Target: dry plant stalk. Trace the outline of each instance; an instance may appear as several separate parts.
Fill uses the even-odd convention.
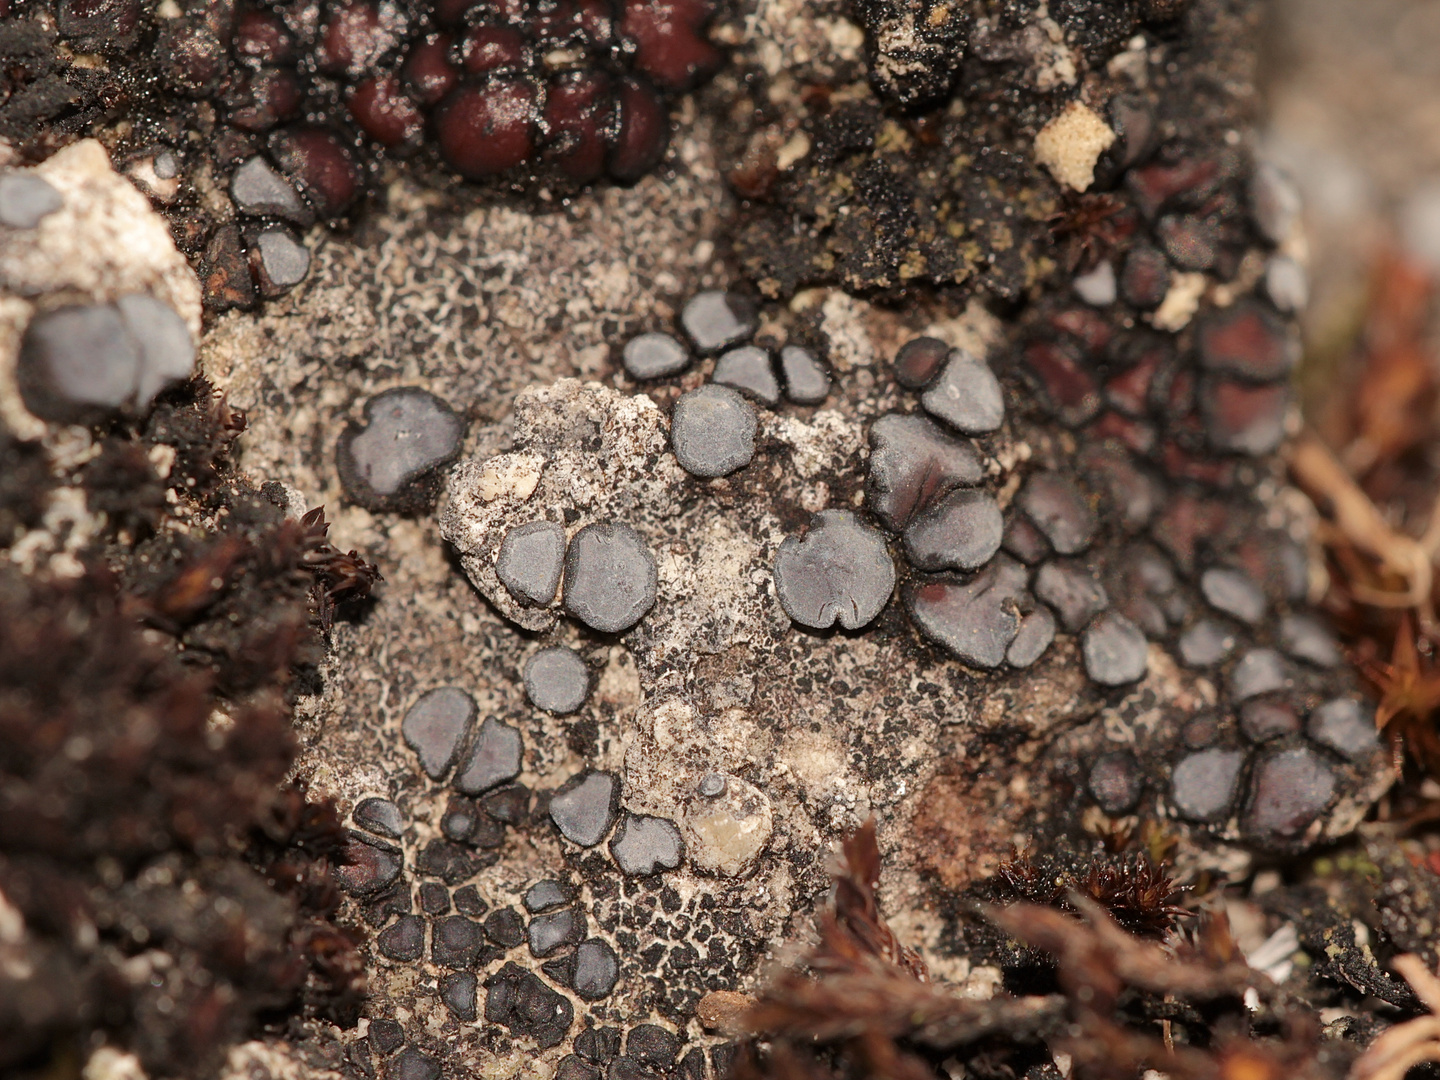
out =
[[[1411,1067],[1428,1062],[1440,1062],[1440,978],[1428,970],[1423,960],[1415,954],[1405,954],[1395,958],[1391,965],[1410,985],[1420,999],[1430,1010],[1430,1014],[1392,1027],[1380,1035],[1353,1064],[1349,1074],[1349,1080],[1402,1080]]]

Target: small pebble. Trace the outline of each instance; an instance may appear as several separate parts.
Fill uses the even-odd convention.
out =
[[[480,896],[477,885],[470,884],[455,890],[453,895],[454,905],[457,911],[473,918],[478,918],[486,913],[489,904]]]
[[[60,193],[47,181],[36,174],[16,171],[0,172],[0,225],[15,229],[34,229],[46,217],[62,208],[64,201]]]
[[[523,756],[523,738],[518,730],[491,717],[486,719],[479,727],[468,753],[458,769],[454,782],[455,788],[464,794],[477,795],[514,778],[521,771]]]
[[[1148,669],[1148,646],[1143,633],[1129,620],[1118,614],[1107,612],[1096,617],[1084,632],[1081,639],[1082,656],[1086,671],[1091,680],[1103,686],[1121,686],[1141,679]]]
[[[1178,645],[1182,662],[1191,668],[1206,668],[1216,665],[1231,653],[1237,643],[1235,637],[1218,621],[1209,618],[1200,620],[1180,635]]]
[[[1239,713],[1239,724],[1241,732],[1252,742],[1257,743],[1299,732],[1301,725],[1297,715],[1288,701],[1260,698],[1244,702]]]
[[[340,437],[337,453],[337,469],[348,496],[369,510],[415,512],[429,507],[436,492],[435,471],[457,457],[464,434],[464,422],[445,401],[418,387],[397,387],[378,394],[365,403],[363,425],[349,424]]]
[[[1126,814],[1135,807],[1143,791],[1144,779],[1137,761],[1130,751],[1112,751],[1100,755],[1092,766],[1087,781],[1089,791],[1104,812],[1111,815]]]
[[[688,472],[703,479],[728,475],[748,465],[753,458],[757,420],[754,408],[734,389],[712,383],[681,395],[672,408],[671,442],[677,461]]]
[[[663,818],[644,815],[626,814],[610,844],[610,850],[622,872],[630,876],[650,876],[662,870],[673,870],[679,866],[683,855],[683,842],[679,830],[673,822]]]
[[[810,350],[802,346],[792,344],[783,347],[780,354],[780,365],[785,385],[785,394],[790,402],[800,405],[817,405],[823,403],[830,391],[831,379],[826,369]]]
[[[525,930],[522,917],[512,908],[507,907],[498,909],[490,914],[484,921],[483,928],[488,939],[496,945],[504,949],[514,948],[525,941]]]
[[[563,836],[582,847],[591,847],[601,842],[614,824],[616,818],[620,784],[614,774],[607,772],[586,772],[576,776],[556,790],[549,803],[549,814]]]
[[[1213,748],[1190,754],[1177,764],[1172,775],[1171,797],[1181,815],[1193,821],[1210,822],[1223,818],[1232,801],[1245,755],[1242,751]]]
[[[896,381],[908,389],[921,390],[930,384],[941,370],[951,352],[949,345],[942,340],[932,337],[916,337],[901,346],[894,359]]]
[[[1282,840],[1294,837],[1314,821],[1331,801],[1336,785],[1334,773],[1320,755],[1307,746],[1282,750],[1264,759],[1255,770],[1251,783],[1251,798],[1245,814],[1244,824],[1246,832],[1263,840]]]
[[[454,687],[442,687],[428,692],[415,702],[407,712],[402,722],[402,736],[407,746],[418,755],[422,770],[433,780],[440,781],[455,763],[462,744],[469,732],[476,714],[475,704],[467,693]]]
[[[1258,624],[1263,618],[1267,607],[1264,594],[1251,578],[1241,571],[1227,568],[1210,568],[1201,575],[1200,587],[1205,599],[1216,609],[1252,626]]]
[[[999,383],[987,364],[966,352],[958,350],[952,353],[939,377],[921,398],[921,405],[927,412],[967,435],[981,435],[997,431],[1005,418],[1004,397]]]
[[[500,548],[495,567],[497,577],[517,601],[544,606],[553,602],[563,572],[566,541],[564,529],[559,523],[540,520],[512,527],[507,531]]]
[[[473,967],[485,946],[485,935],[480,924],[463,916],[456,915],[437,918],[432,925],[431,959],[436,965],[461,970]]]
[[[527,930],[527,935],[530,952],[537,958],[544,958],[552,955],[564,946],[577,943],[585,936],[585,918],[574,908],[568,907],[532,917]]]
[[[915,516],[957,487],[978,485],[984,477],[983,465],[972,443],[954,438],[932,421],[922,416],[890,412],[872,423],[869,437],[872,450],[866,478],[866,504],[888,530],[901,533]]]
[[[639,381],[655,379],[673,375],[685,370],[691,364],[691,356],[687,348],[673,336],[658,332],[650,332],[631,338],[625,345],[622,352],[622,363],[629,375]]]
[[[522,901],[527,911],[533,914],[547,911],[573,901],[575,897],[575,890],[565,883],[554,880],[543,880],[530,887],[523,896]]]
[[[406,915],[380,933],[376,939],[376,946],[382,956],[397,962],[416,961],[423,955],[424,945],[424,921],[419,915]]]
[[[914,621],[920,632],[966,664],[987,669],[996,667],[1005,659],[1007,649],[1018,633],[1019,619],[1015,611],[1015,604],[1025,589],[1027,574],[1023,566],[1006,556],[998,556],[968,582],[937,581],[913,586],[907,592],[907,601]]]
[[[581,529],[570,541],[565,562],[563,603],[568,613],[592,629],[606,633],[618,633],[630,629],[653,607],[657,593],[658,578],[655,559],[634,529],[622,523],[594,523]]]
[[[580,942],[575,954],[575,968],[571,983],[572,988],[585,1001],[594,1001],[606,997],[611,993],[618,979],[619,969],[618,958],[613,948],[602,939],[593,938]]]
[[[1359,763],[1368,759],[1379,747],[1373,709],[1352,698],[1338,698],[1326,702],[1314,710],[1306,725],[1308,735],[1317,742],[1335,751],[1351,761]]]
[[[863,524],[854,513],[844,510],[826,510],[815,515],[809,531],[802,537],[790,536],[778,547],[774,567],[774,581],[780,604],[791,619],[803,626],[824,630],[838,622],[846,629],[858,629],[873,620],[888,603],[897,576],[882,533]]]
[[[419,888],[419,901],[422,911],[427,915],[434,916],[447,914],[451,907],[451,899],[449,891],[443,884],[435,882],[422,882]]]
[[[262,286],[267,295],[276,296],[296,286],[307,276],[311,260],[309,249],[286,230],[281,228],[267,228],[259,233],[255,241],[254,250],[258,253],[259,267],[262,278]]]
[[[1033,588],[1036,596],[1051,607],[1059,616],[1061,625],[1070,633],[1078,633],[1097,615],[1109,606],[1109,597],[1104,587],[1086,567],[1081,564],[1058,560],[1053,560],[1044,564],[1035,575]]]
[[[386,1064],[385,1080],[441,1080],[442,1070],[438,1061],[413,1047],[406,1047]]]
[[[1029,477],[1018,497],[1019,506],[1047,539],[1058,554],[1067,555],[1081,553],[1092,543],[1099,524],[1089,502],[1074,483],[1055,472],[1039,472]]]
[[[515,1036],[532,1038],[540,1049],[547,1049],[561,1043],[574,1020],[574,1006],[568,999],[547,987],[537,976],[513,963],[508,963],[486,981],[487,993],[484,1015],[487,1022],[502,1024]]]
[[[626,1042],[626,1053],[644,1064],[661,1069],[668,1069],[676,1063],[681,1046],[681,1040],[676,1034],[656,1024],[647,1023],[638,1025],[629,1032]]]
[[[563,715],[575,712],[585,703],[590,687],[590,673],[583,659],[574,650],[562,645],[555,645],[541,650],[532,656],[524,667],[523,680],[527,696],[535,707],[554,714]]]
[[[1338,666],[1343,658],[1338,645],[1329,631],[1315,618],[1302,614],[1287,615],[1281,622],[1279,635],[1281,647],[1288,655],[1322,669],[1329,669]]]
[[[746,345],[725,352],[717,359],[712,376],[713,383],[728,386],[769,407],[774,407],[780,400],[780,387],[768,351],[758,346]]]
[[[301,200],[294,188],[263,158],[257,155],[242,163],[231,176],[230,194],[240,211],[256,216],[277,217],[305,227],[313,221],[313,215]]]
[[[748,339],[758,327],[758,315],[753,304],[745,297],[717,290],[699,292],[685,304],[681,316],[682,326],[697,349],[703,353],[713,353]]]
[[[950,569],[975,570],[987,562],[999,551],[1004,529],[1002,514],[994,498],[985,491],[959,489],[951,492],[913,520],[904,532],[904,546],[909,564],[918,570],[935,571]]]
[[[371,895],[393,883],[398,877],[403,866],[403,856],[399,849],[352,833],[334,873],[345,890],[353,895]]]
[[[1104,260],[1086,274],[1075,277],[1072,282],[1072,287],[1079,298],[1087,304],[1096,307],[1106,307],[1116,302],[1118,291],[1116,274],[1112,263]]]
[[[465,1022],[474,1021],[477,1015],[477,1001],[478,979],[473,972],[450,972],[441,977],[438,983],[439,996],[442,1002],[457,1019]]]
[[[356,824],[368,831],[394,839],[400,838],[404,825],[403,818],[397,804],[387,799],[376,797],[362,799],[356,806],[353,815]]]
[[[1028,668],[1040,658],[1053,642],[1056,631],[1056,621],[1049,608],[1039,607],[1021,619],[1016,635],[1006,651],[1006,661],[1011,667],[1019,669]]]
[[[1230,691],[1232,699],[1237,703],[1262,694],[1284,689],[1288,682],[1284,663],[1279,653],[1272,649],[1258,648],[1245,653],[1236,664],[1230,675]]]

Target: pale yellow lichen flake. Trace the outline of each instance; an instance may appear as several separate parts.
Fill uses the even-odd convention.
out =
[[[1042,128],[1035,138],[1034,148],[1037,161],[1048,169],[1058,182],[1078,192],[1086,191],[1094,181],[1094,168],[1101,154],[1113,144],[1117,136],[1098,114],[1079,101],[1072,101]]]

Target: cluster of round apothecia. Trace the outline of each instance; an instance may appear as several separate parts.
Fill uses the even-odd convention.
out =
[[[435,828],[416,827],[392,798],[364,797],[353,808],[354,829],[339,878],[375,931],[376,963],[414,968],[419,973],[419,994],[433,996],[455,1022],[486,1021],[547,1049],[573,1036],[574,1053],[560,1063],[561,1073],[576,1080],[594,1080],[597,1068],[657,1070],[694,1080],[725,1073],[728,1046],[684,1048],[685,1034],[653,1022],[631,1026],[628,1033],[603,1025],[604,1004],[624,978],[654,978],[690,948],[682,931],[707,925],[707,906],[701,897],[682,898],[661,875],[680,866],[686,852],[680,829],[668,819],[620,810],[620,778],[608,771],[584,770],[553,789],[533,792],[517,780],[523,768],[524,738],[518,729],[494,717],[479,720],[474,700],[458,687],[440,687],[418,697],[401,721],[401,737],[427,779],[451,789]],[[551,830],[584,871],[547,877],[512,891],[475,880],[502,858],[510,831]],[[390,1059],[389,1074],[437,1075],[444,1047],[387,1018],[374,1018],[366,1039],[352,1045],[352,1054]],[[544,695],[553,648],[536,654],[526,670],[527,690]],[[722,800],[727,778],[712,774],[700,784],[699,799]],[[632,956],[637,931],[676,944]],[[590,854],[603,846],[614,865],[608,872]],[[699,937],[719,947],[722,939],[707,928]]]
[[[311,258],[298,233],[316,223],[340,220],[364,200],[380,161],[426,155],[464,179],[531,189],[574,190],[605,178],[632,183],[662,160],[670,139],[669,99],[704,82],[724,61],[707,32],[715,10],[710,0],[264,0],[216,3],[194,0],[154,7],[139,0],[51,0],[16,11],[14,93],[28,94],[38,141],[47,124],[97,127],[119,98],[132,106],[118,150],[125,169],[172,217],[180,245],[200,257],[207,308],[222,310],[281,295],[305,279]]]

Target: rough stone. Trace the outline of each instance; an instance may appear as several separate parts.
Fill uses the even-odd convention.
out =
[[[727,386],[769,407],[777,405],[780,399],[780,387],[769,352],[765,349],[754,345],[746,345],[726,351],[717,358],[711,380],[716,384]]]
[[[1191,753],[1177,764],[1172,775],[1171,798],[1179,812],[1188,819],[1203,822],[1212,822],[1223,818],[1232,802],[1245,756],[1242,751],[1216,748]]]
[[[610,844],[610,850],[622,872],[630,876],[650,876],[662,870],[673,870],[679,867],[683,856],[683,843],[680,832],[673,822],[663,818],[626,813]]]
[[[549,813],[560,832],[569,840],[582,847],[591,847],[601,842],[615,823],[619,794],[619,781],[611,772],[588,772],[577,775],[556,790],[549,803]]]
[[[584,660],[573,650],[561,644],[540,650],[527,661],[523,671],[523,681],[528,699],[535,707],[554,714],[563,715],[575,712],[584,705],[590,689],[590,674]]]
[[[788,400],[799,405],[817,405],[824,402],[830,391],[831,381],[829,373],[808,348],[794,344],[784,346],[780,353],[780,366],[785,386],[785,394]]]
[[[522,603],[546,605],[553,601],[563,573],[566,542],[564,528],[558,523],[539,519],[507,530],[495,563],[496,576],[516,600]]]
[[[1118,614],[1107,612],[1096,617],[1082,634],[1081,643],[1082,656],[1087,675],[1095,682],[1103,686],[1118,686],[1137,681],[1144,676],[1148,668],[1148,646],[1143,633],[1129,620]]]
[[[681,324],[695,346],[701,353],[713,353],[748,339],[758,327],[758,317],[753,303],[739,295],[716,290],[699,292],[685,304],[681,314]]]
[[[1005,417],[1004,395],[998,380],[985,362],[964,351],[957,350],[951,354],[942,372],[921,398],[921,404],[928,413],[966,435],[985,435],[1000,429]]]
[[[461,747],[473,724],[476,714],[475,702],[467,693],[455,687],[442,687],[427,692],[413,704],[406,713],[401,725],[402,737],[409,748],[415,752],[425,773],[433,780],[442,780],[458,758]]]
[[[971,443],[952,437],[932,421],[922,416],[891,413],[876,419],[870,430],[871,455],[866,480],[867,506],[891,532],[900,533],[919,514],[957,487],[978,485],[983,478],[983,468],[978,454]]]
[[[914,519],[904,531],[904,545],[908,562],[914,568],[925,571],[978,569],[991,559],[1000,548],[1004,526],[1002,515],[997,503],[988,492],[961,489],[950,492]]]
[[[998,556],[968,582],[936,581],[913,585],[905,593],[913,619],[921,633],[942,646],[961,661],[979,668],[995,668],[1004,660],[1008,647],[1018,633],[1019,619],[1013,607],[1025,589],[1027,574],[1020,564],[1004,556]]]
[[[632,378],[642,381],[660,378],[680,373],[690,366],[692,358],[685,345],[671,335],[658,332],[650,332],[631,338],[625,345],[622,352],[622,364]]]
[[[454,787],[465,795],[478,795],[517,776],[523,764],[523,738],[518,730],[490,716],[481,724],[462,763],[457,771],[454,781]]]
[[[691,865],[699,870],[728,877],[738,876],[751,866],[764,849],[772,834],[774,825],[774,811],[768,796],[756,786],[734,776],[726,776],[724,794],[713,796],[697,795],[686,805],[681,824],[686,849]]]
[[[724,477],[748,465],[753,458],[757,418],[754,410],[737,391],[729,387],[710,384],[684,394],[676,401],[672,413],[671,442],[677,461],[690,474],[704,478]]]
[[[809,531],[802,537],[789,537],[780,545],[775,558],[774,579],[777,596],[787,615],[800,625],[824,630],[838,622],[845,629],[858,629],[873,620],[887,604],[895,585],[896,573],[882,534],[862,523],[852,511],[827,510],[815,515]]]

